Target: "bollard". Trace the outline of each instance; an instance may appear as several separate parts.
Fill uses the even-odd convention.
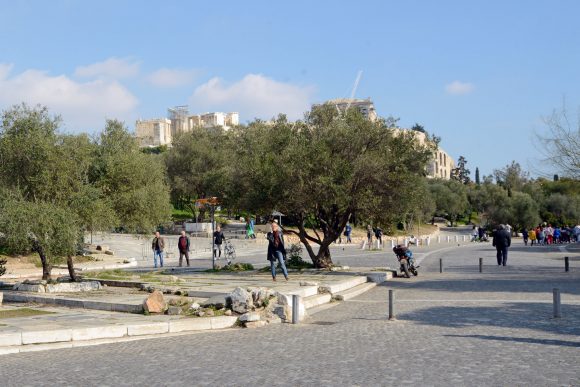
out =
[[[299,320],[299,296],[294,294],[293,296],[292,294],[292,324],[298,324]]]
[[[565,272],[569,272],[569,257],[565,256],[567,257],[564,257],[565,267]]]
[[[459,240],[459,236],[457,235],[455,235],[455,242],[458,242]]]
[[[395,320],[395,308],[394,304],[395,300],[394,290],[390,290],[388,291],[389,303],[389,320]]]
[[[466,242],[466,235],[463,235],[463,242]]]
[[[447,243],[450,243],[450,237],[448,234],[447,239]]]
[[[443,271],[443,260],[444,259],[440,258],[439,263],[440,273],[444,272]]]
[[[438,244],[441,243],[441,238],[439,235],[437,238],[437,242]]]
[[[394,248],[395,247],[395,243],[394,240],[391,240],[391,248]]]
[[[561,316],[561,304],[560,291],[558,288],[554,288],[553,291],[553,312],[554,318],[560,318]]]
[[[479,272],[482,273],[483,263],[483,258],[480,257],[479,260]]]

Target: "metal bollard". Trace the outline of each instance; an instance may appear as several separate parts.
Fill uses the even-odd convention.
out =
[[[483,258],[480,257],[479,260],[479,272],[482,273],[483,265]]]
[[[293,296],[292,294],[292,324],[298,324],[299,322],[299,296],[294,294]]]
[[[569,272],[569,257],[565,256],[567,257],[564,257],[565,268],[565,272]]]
[[[463,242],[466,242],[466,235],[463,235]]]
[[[437,238],[437,242],[438,244],[441,243],[441,238],[439,235]]]
[[[394,307],[395,297],[394,290],[390,290],[388,291],[389,303],[389,320],[395,320],[395,305]]]
[[[440,273],[444,272],[443,271],[443,260],[441,257],[439,261],[439,265]]]
[[[447,239],[447,243],[450,243],[450,237],[448,234]]]
[[[560,291],[558,288],[554,288],[553,291],[553,314],[554,318],[560,318],[561,316],[561,302]]]

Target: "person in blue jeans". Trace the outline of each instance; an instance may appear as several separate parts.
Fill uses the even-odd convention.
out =
[[[163,255],[165,242],[163,237],[161,237],[159,232],[158,231],[155,233],[155,237],[152,242],[152,249],[154,253],[154,267],[157,268],[158,264],[158,257],[159,259],[160,267],[163,267]]]
[[[284,245],[283,233],[278,224],[276,220],[273,220],[271,225],[273,230],[267,234],[267,238],[269,242],[268,247],[267,255],[267,259],[270,261],[271,271],[273,281],[276,281],[276,260],[280,265],[286,281],[288,281],[288,272],[285,263],[285,259],[286,253]]]

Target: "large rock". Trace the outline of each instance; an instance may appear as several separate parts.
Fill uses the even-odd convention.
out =
[[[251,294],[241,287],[237,287],[230,295],[232,310],[238,313],[242,314],[247,312],[253,309],[253,299]]]
[[[259,328],[264,326],[268,323],[265,321],[251,321],[253,322],[248,322],[244,323],[244,326],[247,328]]]
[[[144,304],[144,308],[146,312],[153,313],[163,313],[166,308],[166,303],[161,292],[157,290],[155,290],[145,299]]]
[[[269,289],[261,287],[259,288],[254,288],[251,293],[253,302],[255,307],[259,307],[263,306],[265,301],[269,299],[272,293]]]

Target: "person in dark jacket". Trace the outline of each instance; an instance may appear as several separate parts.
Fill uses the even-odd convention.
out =
[[[267,234],[267,238],[269,242],[268,246],[267,255],[267,259],[270,261],[271,271],[273,281],[276,281],[276,260],[280,265],[286,281],[288,281],[288,274],[287,269],[285,263],[285,256],[286,254],[284,244],[283,234],[276,220],[274,220],[271,225],[273,230]]]
[[[224,234],[221,230],[221,226],[217,226],[216,231],[215,230],[213,234],[214,242],[214,248],[213,255],[215,258],[217,254],[218,261],[221,258],[223,241],[226,239]]]
[[[497,259],[498,265],[506,266],[507,262],[508,253],[508,249],[511,245],[511,236],[510,234],[502,223],[493,235],[493,246],[496,247],[497,255]]]
[[[189,255],[190,245],[190,241],[188,237],[186,236],[186,232],[182,231],[180,236],[178,240],[179,260],[179,265],[181,268],[183,260],[183,257],[185,257],[188,268],[190,266]]]
[[[154,253],[154,267],[157,268],[158,264],[158,257],[159,259],[160,267],[163,267],[164,262],[163,259],[164,250],[165,244],[165,240],[162,236],[161,237],[159,231],[155,232],[155,236],[152,242],[152,249]]]

